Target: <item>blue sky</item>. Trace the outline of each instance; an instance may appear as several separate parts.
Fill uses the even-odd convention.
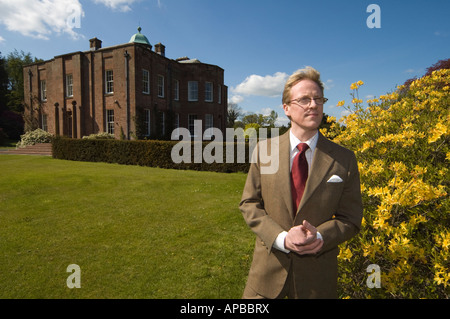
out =
[[[365,99],[390,92],[409,78],[424,75],[425,69],[440,60],[450,58],[450,0],[409,1],[393,0],[316,0],[312,1],[298,0],[134,0],[0,0],[0,51],[4,57],[14,49],[26,51],[39,58],[50,59],[56,55],[89,49],[89,39],[97,36],[105,47],[128,42],[139,24],[152,45],[161,42],[166,46],[166,57],[174,59],[185,56],[222,67],[225,71],[225,84],[229,87],[228,97],[245,111],[267,114],[274,109],[279,115],[281,125],[287,122],[281,106],[281,94],[286,77],[303,66],[312,66],[320,71],[326,87],[325,95],[329,100],[324,109],[325,113],[340,118],[344,109],[335,107],[339,100],[350,101],[350,84],[359,80],[366,82],[360,89],[360,97]],[[380,8],[381,28],[368,28],[366,20],[373,13],[365,11],[370,4],[377,4]]]

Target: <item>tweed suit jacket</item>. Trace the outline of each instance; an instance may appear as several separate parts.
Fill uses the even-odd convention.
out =
[[[247,283],[255,292],[267,298],[276,298],[282,290],[290,269],[300,298],[337,298],[337,265],[338,245],[359,233],[362,217],[362,205],[358,167],[354,153],[328,140],[320,132],[303,196],[296,214],[294,214],[290,178],[290,146],[289,131],[281,136],[259,142],[254,153],[256,157],[250,167],[239,207],[247,224],[256,235],[256,240],[252,263],[249,273]],[[301,255],[291,252],[287,254],[271,246],[282,231],[288,231],[293,226],[302,224],[303,220],[310,222],[322,235],[324,243],[320,252],[314,255]],[[278,158],[272,156],[277,163],[278,170],[268,173],[261,173],[266,161],[261,161],[261,151],[265,148],[279,150]]]

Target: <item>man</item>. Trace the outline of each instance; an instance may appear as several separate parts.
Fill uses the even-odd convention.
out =
[[[324,90],[320,77],[320,73],[310,67],[295,72],[286,83],[283,95],[283,108],[291,123],[291,130],[279,137],[261,141],[255,151],[256,160],[251,164],[240,204],[240,209],[247,224],[257,236],[253,258],[243,298],[337,298],[337,265],[338,245],[356,235],[360,228],[362,217],[362,205],[358,167],[354,153],[326,139],[318,130],[323,116]],[[278,150],[278,171],[269,173],[262,172],[264,162],[260,160],[262,148]]]

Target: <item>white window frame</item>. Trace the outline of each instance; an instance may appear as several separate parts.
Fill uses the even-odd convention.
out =
[[[41,118],[42,130],[49,132],[48,131],[48,124],[47,122],[48,118],[47,114],[43,113],[41,114]]]
[[[214,118],[212,114],[205,114],[205,127],[204,125],[205,134],[204,132],[205,139],[211,139],[212,137],[212,135],[208,133],[207,135],[206,132],[209,128],[213,128],[214,126]]]
[[[73,97],[73,75],[71,74],[67,74],[66,77],[66,97]]]
[[[205,102],[213,102],[213,83],[211,82],[205,82]]]
[[[110,94],[114,93],[114,77],[113,70],[105,70],[105,92],[106,94]]]
[[[160,75],[158,75],[158,97],[163,98],[165,97],[164,92],[164,76]]]
[[[41,101],[47,101],[47,95],[46,84],[46,80],[41,80],[40,83],[40,91]]]
[[[145,109],[144,112],[144,118],[145,132],[145,136],[150,136],[151,132],[151,113],[150,109]]]
[[[188,81],[188,101],[198,101],[198,81]]]
[[[197,114],[188,114],[188,129],[190,133],[191,137],[198,137],[195,134],[195,120],[197,120]]]
[[[107,109],[106,112],[106,123],[107,133],[112,134],[114,135],[115,129],[114,114],[114,110],[112,109]]]
[[[179,113],[176,113],[174,119],[174,124],[173,122],[174,128],[174,136],[175,134],[174,138],[176,139],[179,139]]]
[[[161,133],[160,131],[161,136],[165,136],[165,112],[163,111],[161,111],[159,115],[159,120],[161,124]]]
[[[143,77],[142,79],[143,87],[143,91],[142,93],[146,94],[150,94],[150,74],[148,70],[144,69],[142,69],[142,73]]]

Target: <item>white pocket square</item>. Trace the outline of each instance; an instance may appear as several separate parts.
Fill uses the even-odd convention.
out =
[[[339,183],[344,181],[339,177],[340,176],[334,175],[332,176],[331,176],[329,180],[328,179],[327,183]]]

